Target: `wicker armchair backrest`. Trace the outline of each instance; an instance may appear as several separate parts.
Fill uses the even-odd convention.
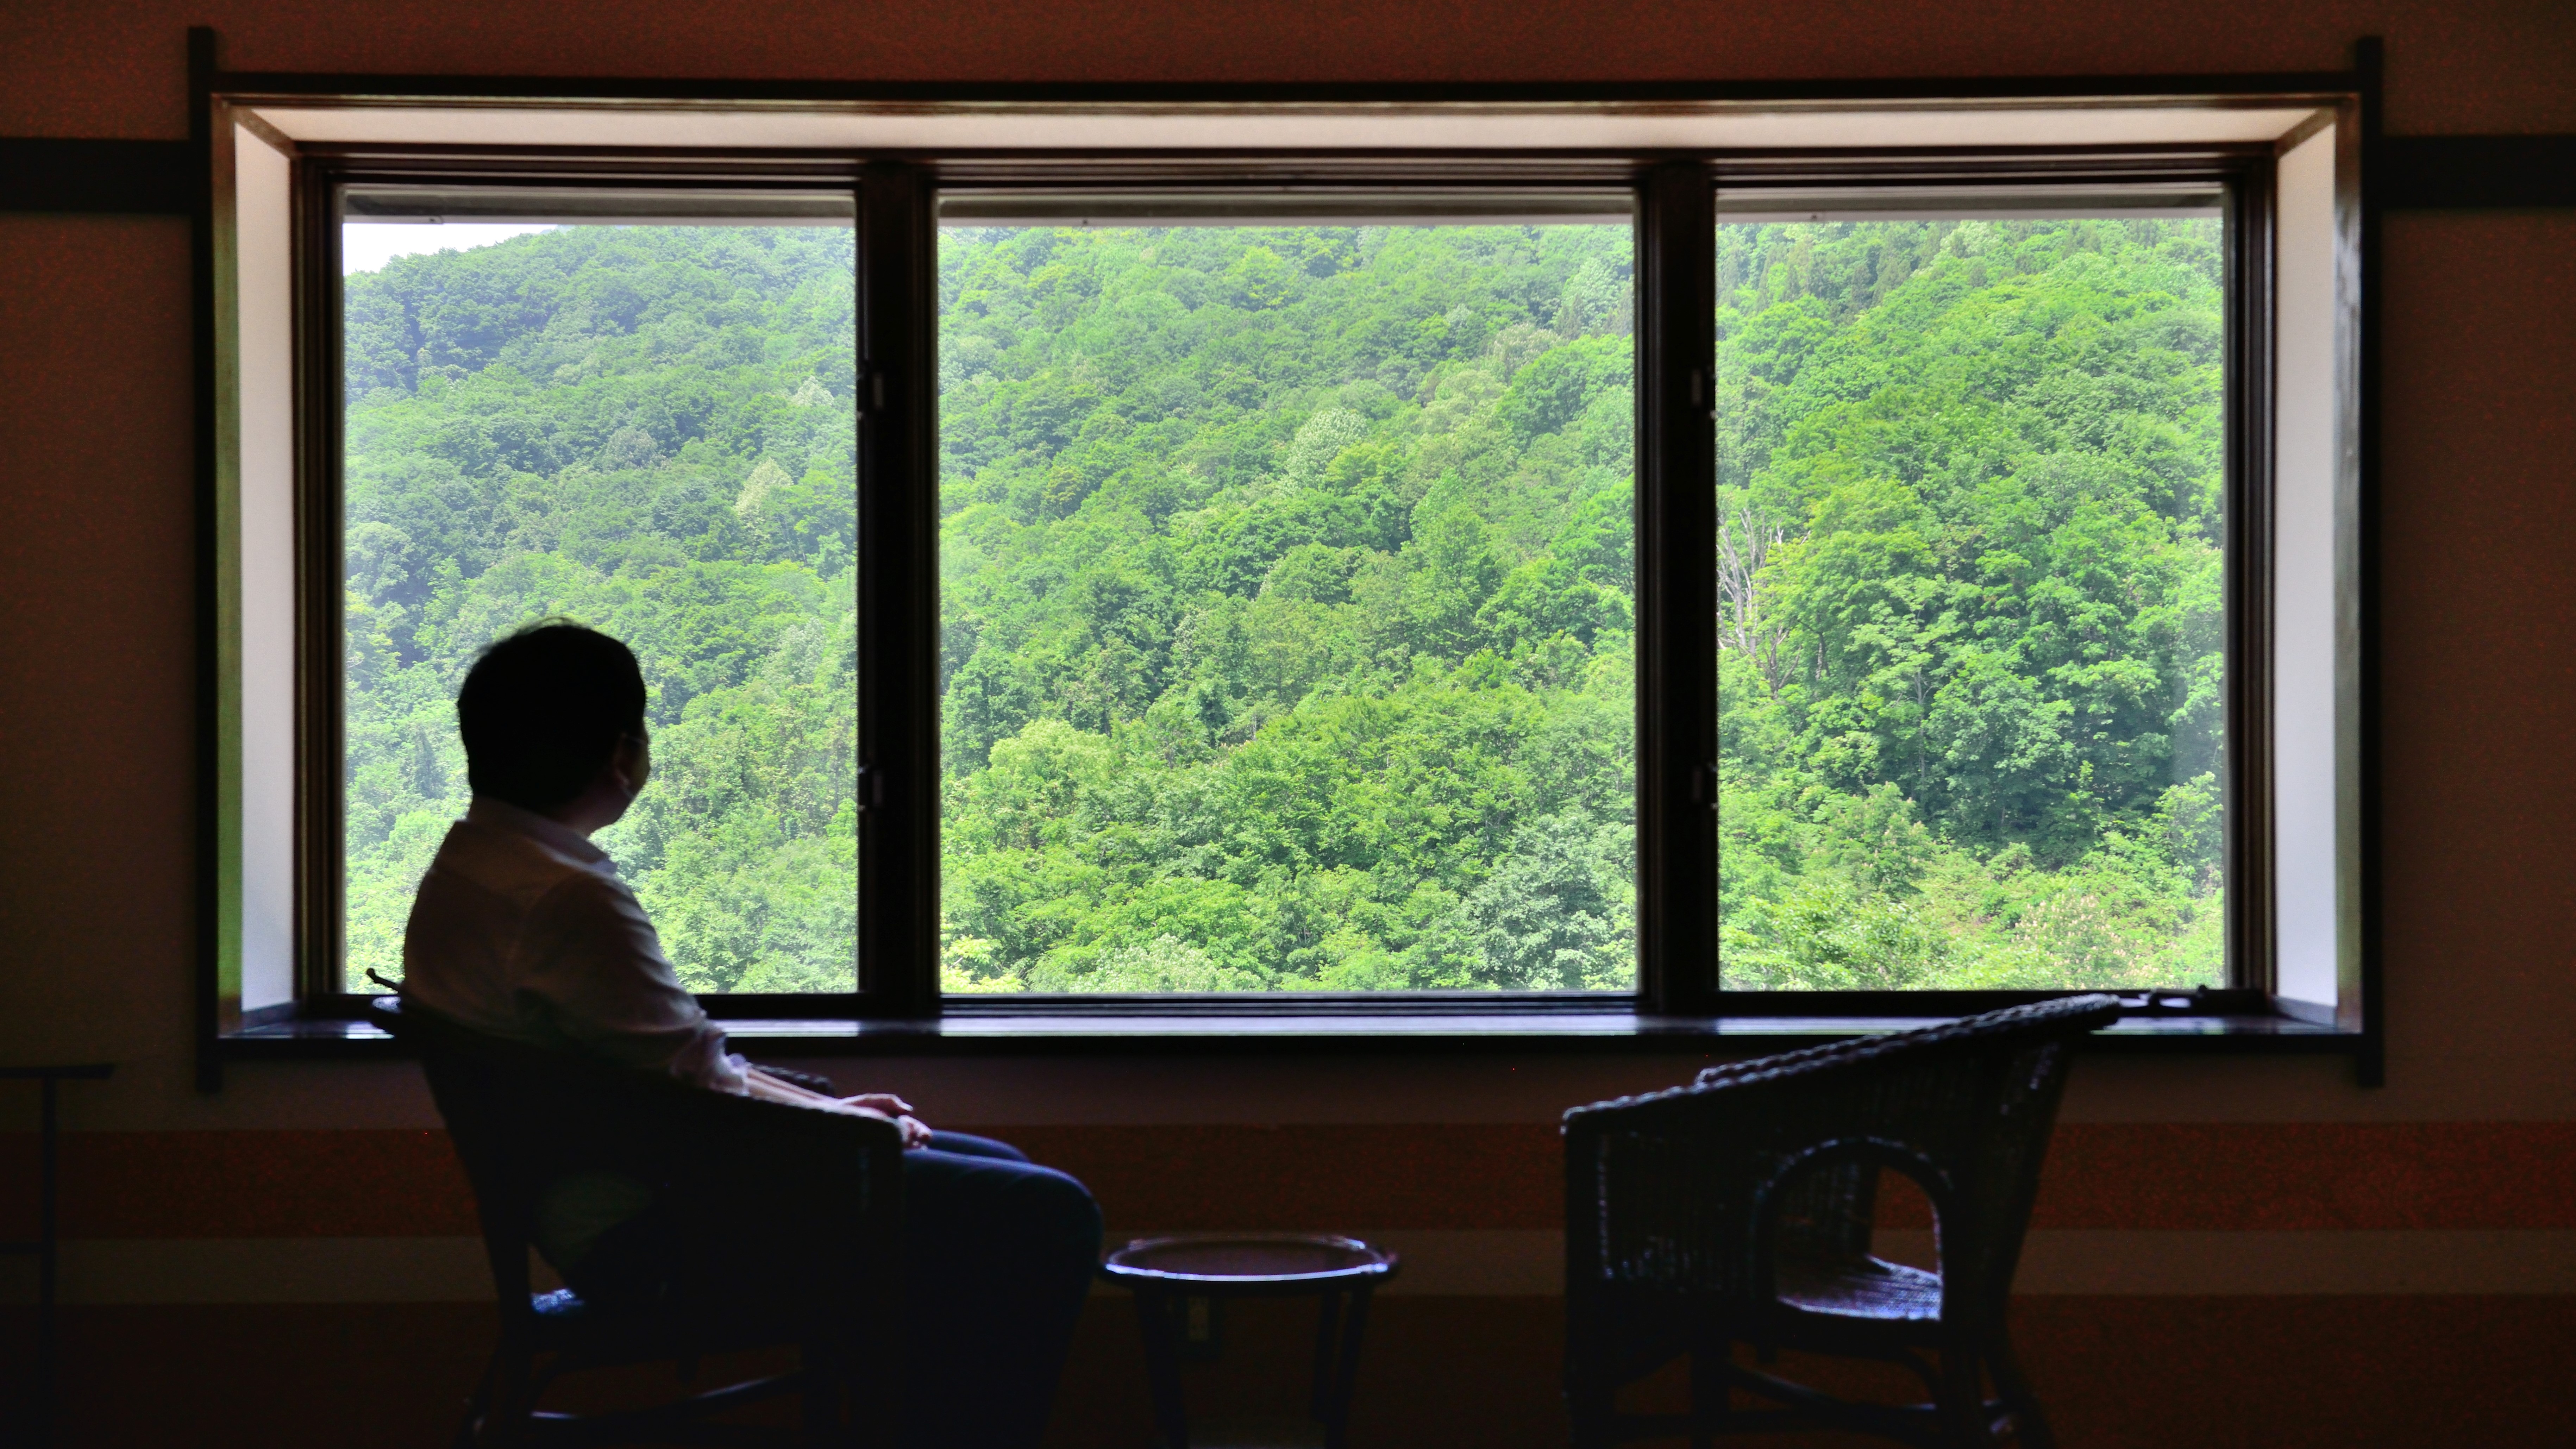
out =
[[[1687,1087],[1578,1108],[1566,1114],[1569,1295],[1602,1289],[1714,1300],[1756,1320],[1770,1307],[1779,1259],[1851,1262],[1869,1254],[1879,1170],[1901,1171],[1919,1181],[1937,1213],[1945,1320],[2000,1312],[2018,1255],[2074,1040],[2117,1019],[2117,1001],[2096,994],[2017,1007],[1917,1031],[1858,1040],[1712,1068]]]

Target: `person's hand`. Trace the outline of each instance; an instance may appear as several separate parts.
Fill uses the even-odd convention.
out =
[[[892,1119],[903,1133],[903,1146],[908,1150],[927,1146],[934,1130],[910,1114],[912,1106],[897,1095],[885,1093],[867,1093],[841,1099],[842,1105]]]

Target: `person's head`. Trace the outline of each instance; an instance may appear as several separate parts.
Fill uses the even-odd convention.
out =
[[[586,831],[614,821],[643,786],[649,768],[644,717],[647,693],[635,657],[623,642],[568,620],[554,619],[521,629],[486,648],[466,676],[456,702],[472,792],[565,821]]]

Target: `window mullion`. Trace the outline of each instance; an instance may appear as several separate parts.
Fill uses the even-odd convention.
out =
[[[1642,178],[1638,256],[1637,729],[1638,920],[1641,1010],[1701,1015],[1713,1010],[1717,985],[1715,593],[1712,398],[1715,229],[1713,178],[1704,163],[1683,161],[1656,166]]]
[[[2273,879],[2272,560],[2273,358],[2276,230],[2274,165],[2265,157],[2232,185],[2226,300],[2231,328],[2226,389],[2228,468],[2226,740],[2228,927],[2228,985],[2270,993],[2277,989]]]
[[[859,278],[858,725],[861,800],[858,951],[864,1012],[879,1016],[925,1016],[937,1013],[939,686],[937,667],[935,268],[932,177],[918,164],[876,163],[864,168],[860,190]]]
[[[340,227],[330,171],[309,157],[292,162],[293,244],[304,263],[296,268],[293,290],[296,375],[295,513],[298,617],[296,725],[299,757],[295,803],[299,993],[308,1000],[374,993],[376,986],[348,970],[344,921],[347,859],[345,823],[344,475],[343,382],[345,367]]]

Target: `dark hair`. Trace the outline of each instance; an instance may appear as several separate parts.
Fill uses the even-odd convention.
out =
[[[536,811],[552,810],[579,796],[609,760],[621,737],[642,733],[647,694],[636,659],[621,641],[567,619],[550,619],[521,629],[487,647],[467,674],[456,701],[472,791]]]

